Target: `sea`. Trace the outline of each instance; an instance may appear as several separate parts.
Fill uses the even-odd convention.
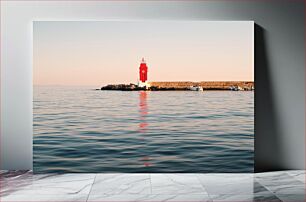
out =
[[[33,167],[34,173],[64,173],[68,172],[85,173],[249,173],[254,171],[254,91],[206,91],[202,92],[192,91],[102,91],[90,86],[34,86],[33,111],[33,154],[34,158]]]

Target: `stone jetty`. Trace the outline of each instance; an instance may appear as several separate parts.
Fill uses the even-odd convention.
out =
[[[199,86],[203,88],[203,90],[246,90],[244,91],[254,90],[254,82],[252,81],[209,81],[195,82],[187,81],[167,82],[163,81],[165,82],[148,82],[149,85],[146,87],[139,87],[138,85],[134,84],[113,84],[107,85],[102,87],[101,90],[111,90],[132,91],[146,90],[157,91],[178,90],[190,90],[190,87],[195,86]]]

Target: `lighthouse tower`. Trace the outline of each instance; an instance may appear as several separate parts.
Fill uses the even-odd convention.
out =
[[[147,81],[148,68],[144,59],[143,57],[139,68],[139,79],[138,86],[141,87],[147,87],[145,88],[149,87],[149,85]]]

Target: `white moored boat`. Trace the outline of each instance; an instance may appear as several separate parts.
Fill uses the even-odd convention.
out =
[[[203,88],[200,86],[191,86],[190,89],[192,91],[203,91]]]

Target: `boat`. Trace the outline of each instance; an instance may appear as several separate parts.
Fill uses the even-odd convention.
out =
[[[246,90],[246,89],[240,86],[230,86],[229,89],[233,91],[242,91]]]
[[[203,88],[200,86],[191,86],[190,89],[192,91],[203,91]]]

